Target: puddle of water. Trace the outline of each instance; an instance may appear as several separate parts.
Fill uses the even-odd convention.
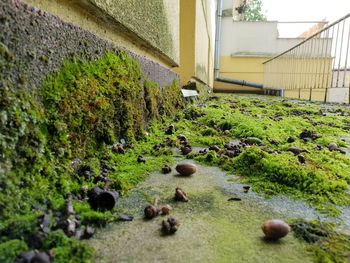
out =
[[[271,200],[267,201],[252,192],[244,194],[240,184],[228,182],[226,174],[217,168],[198,165],[198,170],[196,174],[190,177],[178,177],[175,171],[166,175],[158,173],[151,174],[147,180],[139,187],[131,191],[129,196],[120,200],[117,210],[122,213],[131,214],[136,218],[131,222],[120,222],[113,224],[102,230],[88,243],[96,249],[97,262],[312,262],[306,251],[307,245],[296,240],[292,234],[276,242],[270,243],[264,241],[261,229],[261,224],[271,218],[278,218],[287,219],[289,213],[282,205],[277,208],[270,204]],[[160,216],[152,220],[144,221],[143,216],[143,208],[155,197],[159,197],[161,204],[171,204],[174,208],[171,214],[179,220],[180,226],[176,234],[171,236],[161,236],[160,225],[164,217]],[[172,199],[176,187],[180,187],[186,191],[190,200],[188,203],[177,203]],[[241,197],[243,201],[226,201],[234,194]],[[296,205],[293,210],[300,210],[300,206]],[[266,201],[266,206],[262,205]]]

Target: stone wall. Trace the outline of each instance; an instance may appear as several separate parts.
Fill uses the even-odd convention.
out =
[[[82,59],[90,60],[98,58],[107,51],[115,51],[121,49],[121,47],[116,46],[111,42],[101,38],[90,32],[72,24],[63,21],[59,18],[55,16],[17,0],[1,0],[0,5],[0,57],[5,58],[0,61],[0,89],[10,83],[31,88],[31,89],[39,85],[43,78],[53,71],[57,71],[61,66],[63,61],[70,57],[76,57]],[[173,79],[178,77],[175,73],[163,66],[142,56],[129,52],[130,56],[136,58],[139,62],[147,78],[158,83],[162,87],[171,83]]]

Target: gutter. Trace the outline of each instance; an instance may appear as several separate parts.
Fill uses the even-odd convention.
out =
[[[214,79],[215,81],[227,83],[234,84],[251,87],[261,89],[263,88],[263,85],[258,83],[251,82],[243,80],[220,78],[220,45],[221,35],[222,13],[222,1],[224,0],[217,0],[217,15],[216,22],[215,43],[215,54],[214,75]]]

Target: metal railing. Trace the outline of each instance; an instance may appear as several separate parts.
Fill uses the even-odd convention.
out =
[[[350,102],[350,13],[304,40],[297,45],[278,55],[264,62],[264,88],[269,89],[282,89],[285,97],[294,97],[302,99],[319,100],[326,102]]]

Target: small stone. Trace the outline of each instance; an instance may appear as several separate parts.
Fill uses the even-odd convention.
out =
[[[35,255],[35,251],[34,250],[30,250],[32,251],[24,252],[19,256],[15,262],[16,263],[30,263],[32,259]]]
[[[248,193],[250,188],[250,186],[243,186],[243,191],[244,193]]]
[[[295,138],[290,136],[290,137],[287,138],[287,142],[290,143],[291,143],[295,142]]]
[[[193,174],[197,171],[197,166],[191,163],[181,163],[176,166],[176,170],[180,175],[185,176],[189,176]]]
[[[191,151],[192,153],[192,149],[191,146],[187,145],[182,147],[181,146],[181,151],[183,155],[186,155],[190,153]]]
[[[319,145],[317,145],[316,148],[318,150],[322,150],[323,148],[323,146]]]
[[[302,155],[298,155],[298,160],[301,164],[305,164],[306,161],[304,156]]]
[[[290,147],[286,150],[291,152],[295,155],[298,155],[303,152],[309,152],[306,150],[301,148],[295,147]]]
[[[172,170],[170,166],[166,165],[165,164],[162,168],[162,172],[163,174],[167,174],[171,172]]]
[[[278,141],[274,139],[270,139],[269,142],[273,145],[278,146],[279,144],[279,142]]]
[[[220,150],[220,148],[216,145],[211,145],[209,148],[209,150],[214,150],[212,151],[219,152]]]
[[[185,136],[181,134],[180,134],[176,137],[181,141],[187,141],[187,140],[186,136]]]
[[[300,133],[299,138],[305,140],[303,141],[307,141],[311,139],[311,140],[315,140],[319,138],[320,136],[314,132],[309,130],[304,130],[304,131]]]
[[[146,161],[143,156],[139,155],[137,159],[137,162],[140,163],[145,163]]]
[[[242,140],[243,142],[248,144],[249,145],[263,145],[263,141],[261,139],[254,137],[250,137],[246,138]]]
[[[117,143],[118,144],[114,144],[112,147],[112,151],[115,153],[117,153],[124,154],[125,152],[125,150],[123,144]]]
[[[30,263],[49,263],[51,261],[49,255],[47,253],[43,252],[37,252],[39,253],[35,253],[34,257],[31,259]]]
[[[90,226],[86,226],[83,233],[81,237],[81,239],[91,239],[89,238],[93,237],[94,233],[95,233],[95,229],[94,228]]]
[[[133,216],[124,214],[121,214],[118,219],[120,221],[131,221],[135,218]]]
[[[166,129],[165,134],[170,135],[172,135],[174,133],[175,129],[174,125],[172,124]]]
[[[269,239],[276,240],[282,238],[287,235],[290,231],[290,227],[288,224],[281,220],[276,219],[272,219],[267,221],[261,226],[262,230],[267,238]]]
[[[202,154],[207,154],[208,153],[206,148],[199,150],[199,153]]]
[[[337,150],[338,149],[338,145],[335,143],[331,143],[328,145],[328,149],[331,151]]]
[[[338,151],[343,154],[346,154],[348,152],[343,148],[337,148],[337,152]]]
[[[227,200],[228,201],[241,201],[242,199],[238,197],[232,197]]]

